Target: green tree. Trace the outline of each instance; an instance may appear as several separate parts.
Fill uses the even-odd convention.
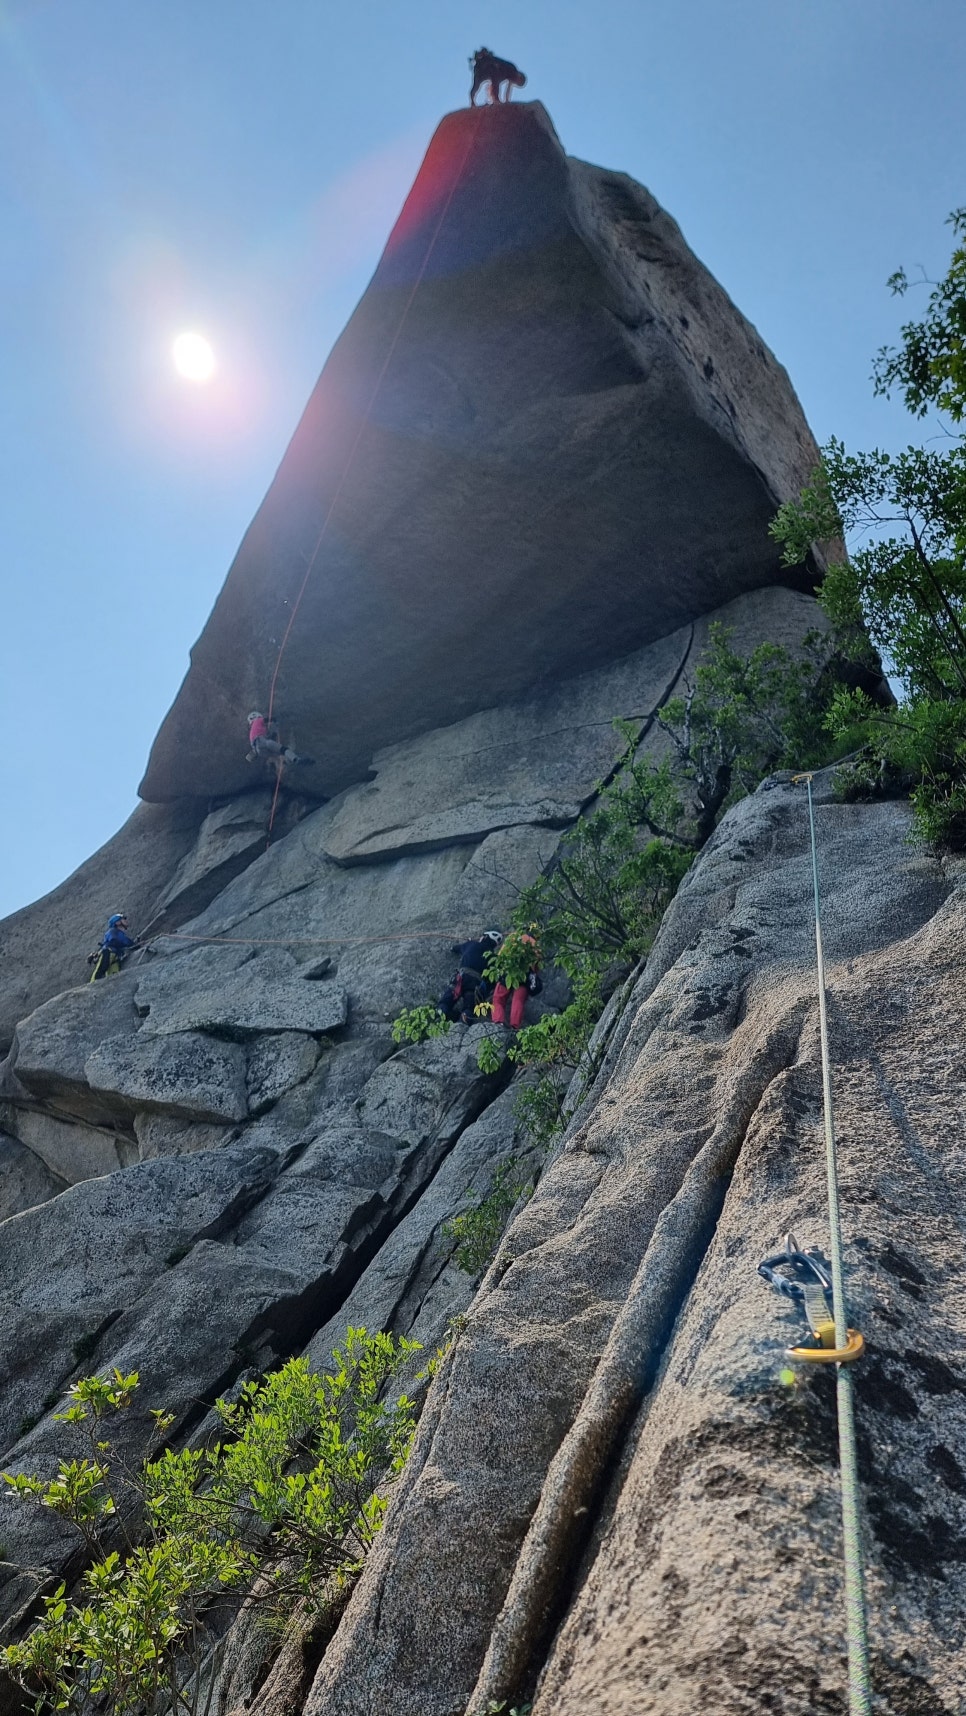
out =
[[[574,979],[589,968],[600,974],[610,962],[633,963],[648,951],[666,907],[694,857],[726,809],[776,767],[812,767],[828,759],[831,744],[823,722],[840,686],[840,669],[831,644],[815,634],[797,658],[781,646],[763,642],[746,657],[734,650],[728,628],[713,624],[707,648],[684,692],[666,701],[656,718],[668,741],[668,753],[658,764],[639,753],[640,724],[615,722],[626,743],[613,780],[567,838],[551,871],[521,895],[516,924],[534,920],[546,953]]]
[[[215,1606],[255,1594],[271,1613],[285,1617],[301,1602],[311,1617],[331,1601],[334,1587],[353,1577],[382,1522],[386,1501],[383,1485],[402,1468],[414,1434],[415,1408],[405,1395],[388,1402],[386,1388],[418,1344],[352,1328],[329,1373],[317,1376],[303,1359],[294,1359],[264,1379],[246,1384],[236,1402],[218,1401],[216,1409],[227,1438],[205,1448],[166,1449],[132,1473],[114,1450],[102,1420],[129,1407],[139,1376],[90,1377],[72,1386],[68,1411],[56,1416],[78,1427],[88,1443],[84,1458],[62,1462],[55,1478],[3,1474],[13,1494],[52,1510],[80,1533],[89,1564],[74,1598],[62,1586],[45,1601],[43,1617],[25,1639],[5,1648],[0,1659],[41,1711],[194,1714],[206,1644],[205,1620]],[[169,1413],[153,1414],[161,1438],[173,1427]],[[120,1532],[128,1547],[109,1541]]]
[[[615,793],[604,794],[593,812],[581,818],[565,842],[553,868],[520,896],[519,918],[538,923],[540,941],[547,954],[573,978],[589,965],[601,973],[614,959],[633,963],[649,946],[662,915],[692,859],[693,850],[674,839],[649,837],[636,811]]]
[[[909,410],[922,418],[934,407],[945,413],[957,424],[966,416],[966,207],[952,212],[946,222],[952,227],[955,241],[949,267],[940,282],[924,282],[932,287],[926,313],[920,321],[910,321],[901,328],[901,345],[881,348],[874,364],[875,391],[886,396],[899,389]],[[903,296],[919,282],[910,282],[903,268],[891,275],[888,285],[895,294]]]
[[[488,974],[511,984],[522,981],[530,962],[523,935],[535,935],[550,961],[561,967],[572,981],[573,999],[562,1012],[521,1029],[506,1058],[536,1073],[520,1090],[517,1112],[533,1141],[546,1145],[560,1128],[569,1077],[583,1062],[600,1011],[607,972],[628,968],[647,954],[668,905],[694,857],[726,809],[777,766],[810,767],[826,759],[831,744],[822,722],[841,682],[834,652],[827,640],[815,635],[797,658],[778,645],[761,644],[746,658],[733,649],[727,627],[712,626],[709,644],[683,694],[665,702],[656,719],[669,741],[668,753],[658,764],[639,751],[641,723],[614,721],[626,744],[613,778],[563,842],[552,868],[519,896],[513,932],[488,963]],[[503,1058],[498,1040],[488,1036],[479,1047],[479,1064],[486,1073],[498,1070]]]
[[[798,499],[781,507],[772,527],[788,565],[801,563],[813,543],[823,545],[831,560],[819,597],[837,629],[843,648],[856,662],[868,664],[870,640],[901,689],[899,707],[885,711],[860,693],[836,696],[828,718],[832,730],[864,740],[865,752],[850,777],[853,791],[872,790],[891,781],[911,786],[918,832],[936,843],[961,849],[966,843],[966,447],[961,434],[947,430],[946,445],[851,454],[834,438],[823,450],[822,462]],[[966,209],[950,217],[957,240],[947,274],[932,287],[924,319],[904,324],[900,347],[882,349],[875,363],[876,392],[900,391],[908,408],[920,417],[933,407],[959,424],[966,413],[966,369],[963,356],[966,319]],[[901,294],[911,288],[901,270],[890,283]],[[843,537],[851,550],[847,561],[840,552]]]
[[[671,742],[676,777],[684,784],[695,806],[693,841],[699,848],[709,838],[723,812],[775,769],[816,767],[827,759],[830,744],[822,722],[840,681],[840,664],[828,639],[816,632],[808,635],[798,656],[779,645],[763,641],[745,658],[732,647],[730,629],[719,623],[712,623],[707,647],[684,694],[670,699],[658,713],[657,722]]]

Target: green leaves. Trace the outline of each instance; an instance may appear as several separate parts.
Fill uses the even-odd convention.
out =
[[[125,1376],[115,1367],[109,1380],[93,1376],[81,1380],[71,1385],[67,1395],[71,1404],[64,1414],[54,1414],[54,1419],[70,1422],[82,1422],[90,1416],[97,1418],[103,1417],[106,1413],[123,1409],[130,1405],[133,1394],[139,1384],[139,1375],[136,1371]]]
[[[516,928],[507,933],[501,944],[484,958],[484,975],[493,985],[500,981],[510,990],[525,984],[529,974],[539,963],[539,952],[536,923],[530,923],[524,928]]]
[[[829,751],[821,717],[838,678],[828,641],[814,633],[805,638],[799,655],[769,642],[760,643],[746,658],[731,648],[729,629],[717,622],[710,627],[709,642],[685,695],[668,701],[656,717],[674,748],[677,777],[695,805],[693,844],[700,847],[710,835],[723,812],[776,768],[818,766]]]
[[[862,667],[875,666],[869,639],[901,691],[901,708],[891,712],[836,699],[826,724],[840,738],[864,743],[864,755],[841,772],[842,789],[849,797],[896,789],[901,782],[910,789],[918,834],[936,844],[961,850],[966,844],[966,764],[962,736],[966,680],[966,445],[951,435],[943,447],[910,447],[898,455],[879,451],[851,454],[834,438],[823,450],[822,464],[798,499],[780,508],[771,533],[784,544],[786,565],[800,562],[811,544],[835,536],[835,520],[849,544],[849,560],[835,556],[820,591],[820,600],[835,625],[843,652]],[[946,276],[932,287],[924,320],[903,326],[901,347],[881,350],[874,370],[877,393],[899,388],[909,409],[921,417],[932,406],[962,423],[966,407],[966,208],[949,217],[958,241]],[[912,286],[901,269],[888,284],[904,295]]]
[[[398,1044],[409,1042],[415,1044],[448,1034],[450,1023],[434,1003],[426,1003],[401,1010],[391,1026],[392,1040]]]
[[[480,1275],[491,1262],[512,1210],[520,1198],[530,1191],[532,1187],[519,1179],[519,1167],[514,1158],[509,1158],[498,1168],[489,1191],[484,1196],[474,1196],[468,1208],[443,1225],[443,1234],[456,1241],[453,1257],[458,1266],[473,1277]]]
[[[228,1598],[237,1603],[257,1583],[260,1601],[285,1614],[301,1599],[316,1611],[325,1605],[331,1581],[352,1577],[381,1525],[387,1501],[379,1486],[401,1470],[414,1435],[415,1407],[405,1394],[390,1402],[385,1394],[401,1365],[420,1349],[415,1342],[351,1328],[327,1375],[314,1374],[305,1359],[295,1359],[267,1377],[245,1385],[236,1401],[216,1404],[228,1438],[204,1449],[166,1450],[133,1475],[118,1465],[120,1488],[113,1487],[110,1443],[98,1442],[106,1457],[63,1462],[54,1480],[4,1474],[12,1492],[55,1511],[81,1531],[94,1556],[75,1599],[68,1599],[63,1585],[46,1601],[43,1618],[25,1640],[0,1652],[0,1659],[41,1708],[88,1713],[95,1704],[114,1715],[162,1706],[176,1713],[191,1708],[184,1688],[200,1669],[205,1611]],[[81,1424],[127,1407],[138,1379],[115,1372],[110,1380],[93,1377],[75,1385],[65,1420]],[[104,1544],[98,1534],[105,1521],[120,1513],[143,1518],[146,1541],[123,1553]],[[171,1414],[152,1413],[160,1434],[171,1428]]]
[[[551,958],[574,979],[589,964],[599,973],[611,960],[635,960],[649,945],[664,909],[693,855],[691,851],[662,840],[642,840],[639,808],[631,794],[642,791],[639,780],[632,788],[616,789],[604,795],[597,810],[581,819],[565,841],[553,870],[521,895],[518,915],[540,919],[542,942]]]
[[[956,240],[945,277],[931,285],[926,314],[920,322],[910,321],[901,328],[902,343],[899,348],[883,347],[874,363],[875,392],[887,395],[898,388],[909,411],[923,417],[931,407],[947,413],[954,422],[961,422],[966,414],[966,207],[953,211],[948,218]],[[887,281],[890,290],[904,296],[917,282],[910,282],[901,268]]]
[[[500,1071],[503,1064],[503,1057],[495,1040],[489,1036],[485,1036],[479,1044],[477,1052],[477,1064],[481,1072],[488,1075],[492,1075]]]

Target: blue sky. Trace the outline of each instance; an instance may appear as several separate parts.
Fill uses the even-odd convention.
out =
[[[80,864],[129,815],[151,740],[183,677],[189,653],[328,352],[363,289],[438,118],[467,99],[467,54],[483,42],[522,65],[570,153],[630,173],[647,184],[790,372],[815,433],[860,445],[904,443],[916,430],[900,408],[871,398],[870,358],[909,312],[883,288],[896,265],[940,273],[950,251],[944,216],[965,200],[963,79],[966,13],[962,0],[530,0],[365,0],[354,7],[310,0],[0,0],[0,567],[0,676],[8,712],[0,788],[7,830],[0,873],[0,915],[36,898]],[[187,326],[206,332],[219,368],[205,388],[180,380],[170,361],[171,340]]]

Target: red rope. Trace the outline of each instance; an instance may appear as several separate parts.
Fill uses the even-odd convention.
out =
[[[429,263],[457,188],[466,169],[478,126],[473,121],[463,155],[436,223],[423,260],[408,297],[364,412],[337,485],[329,503],[311,556],[309,560],[282,638],[271,682],[268,709],[268,720],[272,718],[277,683],[280,667],[293,625],[335,508],[345,484],[380,391],[387,374],[400,337]],[[268,845],[270,845],[281,779],[281,770],[276,785],[268,827]]]
[[[266,852],[271,844],[271,838],[279,796],[282,777],[284,770],[284,764],[280,756],[276,768],[276,778],[267,831]]]

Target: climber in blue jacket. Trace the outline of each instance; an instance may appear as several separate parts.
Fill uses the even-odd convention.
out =
[[[127,921],[126,915],[115,913],[109,919],[99,950],[88,958],[93,970],[89,981],[94,982],[106,976],[119,974],[122,962],[129,950],[142,945],[127,934]]]

